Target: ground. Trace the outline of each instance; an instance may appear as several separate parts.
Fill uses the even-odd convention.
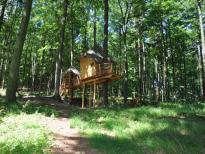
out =
[[[4,105],[2,97],[0,100],[0,128],[7,128],[4,130],[0,130],[0,154],[13,153],[19,153],[23,154],[34,153],[50,153],[61,154],[78,153],[93,154],[97,153],[94,149],[89,146],[88,142],[85,138],[80,135],[79,131],[75,128],[70,128],[69,119],[69,105],[65,103],[60,103],[48,97],[34,97],[32,98],[26,98],[18,102],[25,104],[21,108],[21,105]],[[27,136],[26,135],[27,140],[21,135],[28,131]],[[36,137],[30,134],[36,134],[38,132]],[[7,124],[8,120],[13,123]],[[17,138],[14,140],[11,138]]]
[[[81,109],[78,107],[71,106],[66,103],[59,103],[48,97],[30,97],[19,100],[23,103],[22,108],[14,105],[3,106],[0,99],[0,152],[4,148],[5,153],[19,153],[23,154],[34,153],[60,153],[64,154],[69,153],[107,153],[111,154],[138,153],[163,153],[161,154],[170,153],[197,153],[205,154],[205,104],[196,102],[192,103],[183,103],[179,102],[175,103],[171,102],[167,103],[161,103],[155,106],[151,105],[134,108],[129,108],[117,106],[109,108]],[[27,135],[26,140],[21,134]]]
[[[78,108],[72,108],[70,119],[71,127],[78,128],[83,135],[87,137],[91,145],[95,148],[105,153],[113,154],[136,153],[159,153],[163,154],[170,153],[195,154],[201,153],[205,154],[205,104],[195,102],[190,104],[186,102],[186,103],[177,102],[177,103],[170,102],[168,103],[161,103],[155,106],[151,105],[134,108],[114,107],[106,109],[104,108],[81,110]]]
[[[29,100],[33,103],[36,104],[40,102],[39,106],[40,105],[42,104],[46,105],[45,104],[49,106],[57,111],[58,115],[57,117],[45,117],[40,119],[40,123],[45,126],[49,128],[52,132],[54,137],[53,140],[54,141],[50,149],[49,150],[51,153],[60,154],[78,153],[93,154],[97,153],[96,151],[89,146],[87,140],[82,137],[79,133],[77,129],[71,128],[70,129],[69,116],[69,110],[70,106],[67,104],[62,102],[60,103],[48,97],[40,97],[36,98],[28,98],[24,100]]]

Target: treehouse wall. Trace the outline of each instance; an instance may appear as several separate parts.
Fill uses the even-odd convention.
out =
[[[85,57],[81,57],[80,60],[80,67],[81,79],[83,79],[91,77],[96,75],[96,70],[95,66],[96,62],[91,58]]]
[[[67,88],[67,89],[80,85],[80,77],[77,75],[73,74],[73,75],[69,73],[63,75],[62,84],[62,88]]]

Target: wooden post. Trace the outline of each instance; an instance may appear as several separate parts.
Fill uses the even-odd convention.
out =
[[[91,91],[92,93],[91,87],[90,85],[89,96],[89,108],[91,108],[91,97],[92,99],[91,95],[92,97]]]
[[[84,108],[84,103],[86,102],[84,102],[85,100],[84,96],[85,98],[85,84],[83,84],[83,88],[82,99],[82,108]]]
[[[93,107],[95,107],[96,99],[96,80],[94,80],[94,86],[93,99]]]
[[[73,73],[71,73],[70,76],[70,101],[72,104],[73,100],[73,90],[74,82],[73,84],[74,80],[73,81],[74,77],[73,79]]]

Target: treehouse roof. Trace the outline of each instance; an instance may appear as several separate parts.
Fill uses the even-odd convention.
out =
[[[84,57],[88,57],[93,59],[98,63],[108,62],[112,62],[113,64],[114,60],[108,55],[107,60],[106,60],[105,56],[102,51],[102,50],[95,51],[92,49],[91,49],[89,50],[81,56]]]
[[[78,76],[80,76],[80,73],[75,67],[71,66],[65,71],[66,75],[68,73],[72,73]]]

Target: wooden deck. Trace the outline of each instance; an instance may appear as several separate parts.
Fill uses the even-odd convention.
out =
[[[122,78],[122,73],[121,69],[117,68],[118,67],[113,67],[113,65],[108,63],[109,64],[99,64],[95,65],[95,69],[94,74],[92,71],[92,75],[86,77],[83,72],[82,77],[78,78],[74,78],[71,82],[71,78],[64,77],[61,86],[61,94],[65,93],[69,93],[70,91],[78,89],[82,87],[82,88],[86,85],[98,85],[107,82],[107,83],[111,82],[115,80],[118,80]]]

